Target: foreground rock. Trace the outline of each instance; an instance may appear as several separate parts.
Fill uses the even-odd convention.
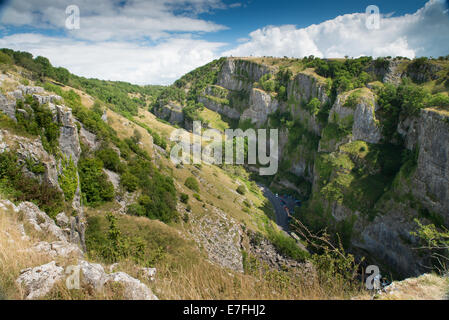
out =
[[[57,266],[55,261],[53,261],[44,265],[33,268],[29,268],[22,271],[20,277],[15,281],[25,289],[26,300],[37,299],[45,295],[50,292],[53,287],[58,281],[62,279],[65,270],[61,267]]]
[[[81,277],[81,286],[91,288],[97,293],[101,294],[107,284],[119,284],[123,289],[123,298],[129,300],[159,300],[148,287],[140,281],[123,272],[118,272],[110,274],[106,273],[101,265],[81,260],[78,265]],[[58,282],[65,279],[66,273],[64,268],[57,265],[55,261],[33,268],[22,270],[21,274],[16,281],[19,284],[25,289],[26,299],[37,299],[42,298],[51,291]]]

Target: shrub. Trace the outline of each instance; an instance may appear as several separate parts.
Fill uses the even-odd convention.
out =
[[[193,177],[188,177],[185,182],[185,186],[194,191],[198,192],[200,191],[198,181]]]
[[[157,219],[167,223],[178,219],[178,214],[176,210],[176,189],[174,185],[172,177],[162,175],[158,169],[149,161],[144,159],[135,158],[129,162],[129,173],[135,177],[138,185],[142,191],[142,195],[139,199],[139,203],[145,210],[145,216],[151,219]]]
[[[103,170],[103,163],[100,159],[96,158],[85,158],[80,160],[78,165],[79,169],[79,173],[81,182],[81,190],[87,202],[91,205],[95,205],[112,200],[114,196],[114,188],[111,182],[109,182],[107,177]]]
[[[26,201],[35,202],[41,210],[47,213],[50,217],[54,217],[64,209],[62,194],[54,187],[45,182],[40,184],[38,180],[30,178],[24,175],[22,169],[23,165],[19,164],[17,156],[12,152],[4,152],[0,154],[0,189],[3,189],[3,192],[8,193],[16,201]]]
[[[62,168],[62,172],[58,177],[58,181],[61,188],[65,196],[65,201],[69,201],[73,200],[75,194],[78,186],[78,178],[77,169],[72,159],[61,158]]]
[[[111,148],[105,148],[101,149],[96,152],[96,156],[102,161],[105,168],[112,171],[117,172],[119,173],[123,171],[123,166],[120,161],[120,159],[116,151],[115,151]]]
[[[247,190],[245,186],[244,185],[240,185],[236,190],[239,194],[243,195],[245,194]]]
[[[128,172],[123,173],[120,179],[120,182],[123,187],[129,192],[133,192],[137,190],[139,182],[139,179],[127,171]]]
[[[189,196],[187,195],[188,194],[182,193],[180,197],[181,202],[187,204],[189,199]]]

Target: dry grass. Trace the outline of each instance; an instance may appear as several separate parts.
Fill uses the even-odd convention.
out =
[[[380,295],[377,299],[384,300],[445,300],[449,299],[449,278],[435,275],[436,274],[426,274],[416,278],[412,278],[399,282],[394,282],[393,285],[394,289]]]
[[[22,269],[41,265],[52,261],[48,256],[29,250],[33,243],[33,237],[29,240],[22,238],[19,227],[20,222],[17,214],[10,210],[4,210],[0,208],[0,293],[4,298],[13,299],[24,299],[24,293],[22,289],[15,281],[18,277]]]

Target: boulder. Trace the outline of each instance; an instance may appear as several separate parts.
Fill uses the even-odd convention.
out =
[[[41,298],[50,292],[54,285],[60,280],[61,280],[64,274],[64,269],[56,264],[55,260],[51,262],[34,268],[29,268],[21,271],[21,274],[16,281],[16,282],[24,287],[25,291],[26,299],[28,300]]]

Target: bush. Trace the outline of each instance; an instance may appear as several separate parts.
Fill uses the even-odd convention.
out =
[[[198,181],[193,177],[188,177],[185,182],[185,186],[194,191],[199,192],[200,190]]]
[[[237,189],[236,190],[239,194],[243,195],[245,194],[247,190],[245,186],[243,185],[239,185]]]
[[[139,182],[139,179],[133,175],[129,172],[124,172],[126,173],[123,173],[120,179],[120,182],[123,187],[129,192],[133,192],[137,190]]]
[[[180,197],[181,202],[187,204],[189,199],[189,196],[187,195],[188,194],[182,193]]]
[[[47,183],[40,184],[38,180],[30,178],[24,175],[22,169],[23,165],[19,164],[17,156],[12,152],[4,152],[0,154],[0,189],[11,196],[14,201],[28,201],[36,203],[41,210],[47,213],[50,217],[54,217],[64,209],[64,203],[62,194],[58,190]]]
[[[13,59],[8,55],[2,52],[0,52],[0,63],[3,64],[7,64],[9,65],[13,63]]]
[[[96,156],[102,161],[105,168],[112,171],[119,173],[123,171],[123,166],[117,153],[111,148],[105,148],[101,149],[96,152]]]
[[[77,169],[72,159],[68,159],[64,158],[62,161],[62,171],[58,178],[59,184],[65,196],[65,201],[72,201],[78,187],[78,178]]]
[[[114,187],[111,182],[108,181],[108,177],[103,171],[103,163],[100,159],[96,158],[85,158],[80,160],[78,165],[80,178],[81,182],[81,190],[88,204],[95,206],[95,205],[112,200],[114,196]]]
[[[129,177],[129,180],[138,185],[142,191],[142,195],[139,199],[139,205],[143,207],[145,211],[145,216],[151,219],[157,219],[165,222],[169,222],[179,219],[176,209],[176,189],[174,185],[172,177],[162,175],[158,169],[148,160],[136,158],[129,162],[129,172],[134,178]]]

